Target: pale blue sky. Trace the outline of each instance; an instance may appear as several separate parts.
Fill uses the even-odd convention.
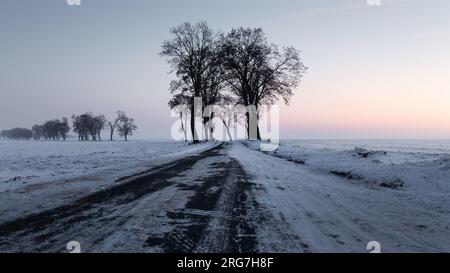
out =
[[[18,126],[30,127],[45,120],[88,111],[105,114],[111,118],[116,110],[123,110],[135,117],[139,125],[138,138],[168,138],[173,120],[166,105],[169,98],[168,85],[170,78],[167,64],[158,55],[162,41],[169,38],[168,29],[185,21],[194,22],[205,20],[215,29],[225,31],[237,26],[263,27],[269,39],[281,45],[293,46],[301,50],[304,62],[310,69],[288,107],[282,107],[281,138],[450,138],[450,0],[399,0],[383,1],[382,7],[369,7],[364,0],[243,0],[159,0],[83,0],[80,7],[68,7],[64,0],[2,0],[0,6],[0,129]]]

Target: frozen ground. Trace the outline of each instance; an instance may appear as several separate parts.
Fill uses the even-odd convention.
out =
[[[450,252],[450,174],[448,154],[410,154],[354,149],[350,150],[332,149],[302,148],[298,142],[281,145],[277,152],[263,155],[258,151],[259,143],[245,142],[245,146],[250,147],[253,151],[248,151],[236,145],[231,153],[243,164],[259,190],[255,198],[272,220],[266,222],[279,224],[260,225],[258,229],[259,246],[262,251],[301,252],[361,252],[364,245],[370,241],[379,241],[384,252]],[[394,182],[398,178],[403,184],[402,188]]]
[[[2,222],[18,216],[55,207],[95,191],[106,188],[118,183],[118,179],[128,175],[139,173],[160,165],[212,147],[214,144],[191,145],[181,142],[154,142],[150,141],[110,142],[70,142],[0,141],[0,218]]]
[[[362,147],[369,150],[382,150],[392,152],[406,152],[415,153],[438,154],[450,154],[450,140],[441,139],[441,140],[436,139],[436,140],[409,139],[404,140],[400,139],[392,139],[366,140],[362,139],[348,140],[310,140],[306,139],[304,140],[283,140],[282,144],[286,146],[294,146],[306,148],[338,150],[340,151],[351,150],[357,147]]]
[[[450,141],[403,141],[398,140],[390,141],[365,141],[361,140],[353,141],[307,141],[299,140],[295,141],[283,141],[277,151],[268,154],[292,161],[304,166],[310,170],[319,174],[331,175],[344,178],[348,183],[359,184],[376,189],[383,188],[393,189],[422,205],[430,207],[439,212],[450,214]],[[247,146],[255,150],[259,150],[259,143],[245,142]],[[352,147],[351,143],[357,145]]]
[[[71,145],[51,151],[50,144],[40,152],[36,150],[37,161],[26,166],[41,166],[42,172],[35,171],[39,177],[19,186],[5,186],[0,194],[0,252],[64,252],[67,242],[74,240],[81,242],[83,252],[367,252],[366,246],[369,241],[380,241],[383,252],[450,252],[450,193],[449,189],[450,161],[445,149],[435,150],[388,149],[357,143],[354,147],[306,145],[301,141],[283,143],[277,152],[268,154],[259,151],[257,142],[213,143],[197,145],[188,145],[181,143],[106,143],[90,147],[80,143],[65,143]],[[7,170],[15,162],[14,168],[20,171],[27,160],[36,160],[30,153],[32,146],[18,159],[13,149],[36,145],[29,142],[15,148],[8,146],[9,158],[2,156],[1,168]],[[69,166],[76,160],[80,160],[84,167],[81,171],[76,167],[54,168],[55,161]],[[23,176],[22,172],[13,173],[3,177]],[[50,158],[54,155],[60,155],[57,161]],[[6,184],[16,182],[6,178]],[[94,163],[102,167],[91,168]]]
[[[161,142],[141,141],[125,142],[121,141],[113,142],[87,142],[69,141],[65,142],[25,141],[0,141],[0,192],[26,187],[33,184],[63,179],[69,179],[81,176],[88,176],[100,172],[109,172],[126,171],[130,168],[134,168],[150,160],[182,151],[189,151],[192,147],[182,142]]]

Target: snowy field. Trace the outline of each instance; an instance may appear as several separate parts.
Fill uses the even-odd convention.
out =
[[[381,243],[383,252],[450,252],[450,146],[448,142],[368,141],[292,141],[283,141],[277,152],[267,153],[259,152],[260,142],[206,143],[195,145],[173,142],[85,142],[0,142],[0,252],[64,252],[66,242],[73,240],[81,242],[86,252],[367,252],[367,243],[374,240]]]
[[[307,148],[341,150],[351,150],[358,146],[370,150],[380,150],[394,152],[426,153],[427,154],[450,154],[450,140],[415,140],[411,139],[407,140],[398,139],[384,140],[371,140],[357,139],[353,140],[282,140],[283,145]]]
[[[91,175],[100,172],[125,172],[150,160],[188,150],[189,145],[182,142],[169,142],[135,141],[125,142],[121,141],[113,142],[80,142],[76,141],[56,142],[32,141],[0,141],[0,192],[16,189],[32,184]]]
[[[441,212],[450,214],[450,140],[286,140],[281,142],[280,148],[275,152],[268,154],[289,160],[303,165],[309,169],[322,174],[329,174],[346,179],[350,183],[363,185],[371,188],[393,190],[401,193],[408,194],[409,198],[431,207]],[[246,142],[247,146],[255,150],[259,149],[259,143]]]
[[[260,242],[261,251],[289,252],[293,251],[318,252],[361,252],[365,243],[372,240],[380,242],[384,252],[450,252],[450,159],[448,142],[418,142],[412,143],[397,141],[392,142],[368,141],[282,141],[278,151],[270,153],[263,158],[240,149],[234,149],[235,157],[239,159],[249,173],[263,190],[256,198],[257,202],[269,210],[274,222],[286,223],[277,227],[270,225],[258,228],[259,238],[271,238]],[[244,145],[260,154],[258,142],[244,142]],[[283,164],[288,160],[293,164]],[[292,234],[287,237],[280,234]]]
[[[115,185],[118,179],[129,175],[142,172],[193,153],[197,153],[210,147],[214,144],[189,145],[188,143],[180,142],[131,141],[127,142],[85,142],[71,141],[61,142],[27,141],[0,141],[0,220],[4,221],[22,215],[52,208],[93,192]]]
[[[319,171],[326,172],[362,182],[366,184],[371,184],[389,188],[397,189],[401,188],[422,190],[429,187],[436,190],[448,189],[450,185],[448,178],[450,167],[450,141],[445,140],[327,140],[286,140],[281,142],[280,149],[270,154],[309,166]],[[260,144],[248,142],[248,146],[254,149],[258,149]]]
[[[347,178],[351,178],[367,183],[395,189],[404,188],[408,190],[429,191],[435,191],[449,193],[450,189],[450,140],[346,140],[324,141],[297,141],[284,141],[282,147],[276,154],[307,162],[311,166],[319,170],[331,172],[337,175],[345,174]]]

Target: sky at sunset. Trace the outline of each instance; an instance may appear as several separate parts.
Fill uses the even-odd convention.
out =
[[[69,117],[73,114],[91,111],[113,117],[115,110],[124,110],[135,118],[139,127],[136,138],[169,138],[173,121],[167,103],[170,98],[168,86],[172,76],[168,75],[169,67],[159,54],[162,42],[169,37],[169,28],[185,22],[205,21],[216,30],[227,31],[234,27],[263,27],[269,40],[283,46],[293,46],[301,50],[303,62],[309,69],[288,106],[281,106],[281,138],[450,138],[450,0],[382,0],[382,6],[370,6],[363,0],[190,0],[127,0],[81,0],[82,5],[78,7],[68,6],[64,0],[2,0],[0,6],[0,129],[31,126],[54,118]]]

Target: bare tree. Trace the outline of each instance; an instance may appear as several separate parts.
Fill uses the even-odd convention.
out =
[[[221,121],[224,127],[225,127],[226,133],[230,141],[233,141],[233,137],[231,133],[231,128],[237,129],[237,122],[240,117],[242,113],[235,107],[236,101],[233,97],[226,95],[221,98],[221,100],[218,105],[218,109],[216,109],[216,115]],[[224,134],[224,140],[226,137]]]
[[[42,138],[43,134],[43,130],[41,125],[34,125],[32,128],[33,136],[34,140],[40,140]]]
[[[78,133],[78,139],[81,141],[88,141],[89,139],[89,126],[91,122],[92,116],[91,112],[77,116],[75,115],[72,116],[73,124],[73,131],[77,133]]]
[[[86,113],[78,116],[73,115],[72,120],[73,118],[73,128],[74,132],[78,133],[78,137],[80,141],[88,141],[90,136],[93,142],[98,140],[101,141],[101,132],[105,127],[106,123],[106,119],[104,115],[98,115],[96,116],[92,113]]]
[[[8,130],[3,130],[0,132],[0,136],[4,139],[7,139],[8,137]]]
[[[186,141],[188,141],[187,134],[187,125],[188,115],[190,114],[189,107],[190,98],[181,92],[180,94],[176,94],[169,102],[168,104],[170,108],[179,113],[179,116],[181,124],[181,129],[184,135],[185,142]]]
[[[298,84],[301,78],[306,71],[306,68],[301,61],[299,51],[291,47],[285,48],[280,51],[276,45],[269,43],[262,29],[258,28],[253,29],[249,28],[236,28],[226,35],[222,44],[222,59],[227,75],[227,82],[231,91],[236,97],[240,103],[246,106],[255,106],[256,111],[251,111],[246,113],[247,127],[247,133],[249,138],[253,138],[250,134],[250,123],[251,115],[256,115],[256,122],[259,118],[258,115],[258,107],[265,103],[272,104],[281,98],[288,103],[292,95],[292,91]],[[258,125],[257,127],[257,138],[261,139]]]
[[[96,134],[98,141],[101,141],[101,132],[105,127],[107,120],[105,116],[101,114],[94,117],[94,126]]]
[[[115,130],[117,127],[120,117],[125,115],[125,113],[121,111],[117,111],[117,116],[113,121],[109,121],[108,124],[108,126],[110,130],[110,141],[113,141],[113,137]]]
[[[133,131],[137,130],[137,126],[134,123],[134,119],[129,117],[124,113],[120,116],[118,122],[118,129],[119,135],[123,136],[125,139],[125,141],[128,141],[128,136],[133,134]]]
[[[58,122],[57,126],[58,128],[58,132],[59,134],[62,138],[65,141],[67,137],[67,133],[70,131],[69,122],[68,124],[68,119],[64,117],[65,118],[62,118],[61,122]]]
[[[88,131],[91,136],[92,141],[97,141],[97,134],[96,121],[94,115],[91,113],[88,114],[88,118],[86,119],[87,123],[86,124]]]
[[[113,122],[109,121],[108,123],[108,126],[110,130],[110,141],[113,141],[113,137],[115,129],[117,125],[116,120],[112,121]]]
[[[205,79],[201,94],[202,102],[202,113],[205,113],[205,109],[206,107],[219,104],[222,100],[226,80],[224,66],[222,65],[220,39],[217,42],[213,50],[211,57],[211,63],[208,68],[205,72]],[[205,133],[205,140],[213,140],[214,130],[213,121],[215,112],[213,111],[207,115],[203,115],[203,122]]]
[[[195,114],[197,109],[194,108],[194,97],[202,97],[202,93],[207,87],[210,73],[206,73],[218,62],[215,56],[217,45],[217,34],[214,33],[205,22],[201,22],[194,25],[187,23],[181,25],[170,30],[173,39],[164,42],[162,46],[162,51],[160,55],[167,58],[171,68],[170,72],[175,73],[178,79],[171,84],[171,91],[174,92],[180,90],[190,97],[191,119],[190,124],[193,141],[195,144],[199,141],[195,126]]]
[[[45,122],[42,126],[42,130],[44,139],[47,140],[60,140],[61,137],[62,139],[61,130],[61,121],[57,119],[53,120],[52,120]]]

